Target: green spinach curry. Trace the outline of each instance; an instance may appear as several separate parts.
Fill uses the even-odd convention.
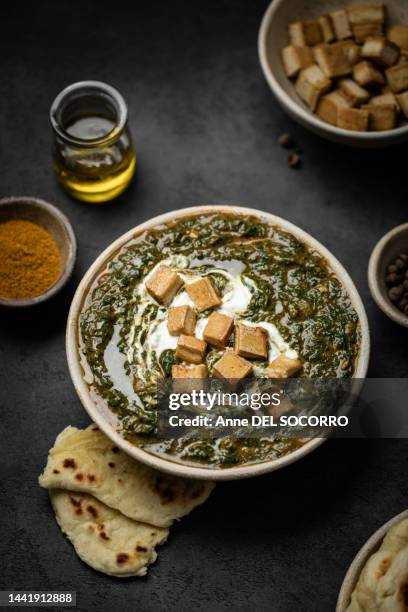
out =
[[[148,451],[172,460],[220,468],[278,458],[299,448],[304,442],[288,437],[242,438],[231,436],[213,440],[186,437],[175,440],[159,440],[155,434],[157,415],[155,405],[157,380],[171,375],[172,365],[176,363],[175,350],[177,339],[169,335],[166,322],[169,308],[159,304],[146,293],[145,279],[162,262],[183,276],[184,282],[204,276],[210,276],[222,299],[221,311],[227,312],[236,320],[263,326],[269,336],[269,360],[282,353],[302,361],[301,378],[339,378],[352,376],[360,345],[360,329],[357,315],[345,290],[322,256],[279,227],[270,225],[255,217],[213,213],[186,217],[137,235],[126,243],[108,263],[90,290],[79,319],[79,351],[85,379],[95,401],[102,402],[119,417],[121,435]],[[214,365],[221,355],[220,349],[210,347],[205,359],[210,376]],[[198,338],[210,313],[201,311],[198,315],[196,334]],[[181,287],[171,306],[189,303],[187,293]],[[262,376],[268,363],[254,363],[254,374]]]

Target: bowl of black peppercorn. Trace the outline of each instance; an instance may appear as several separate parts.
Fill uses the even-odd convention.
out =
[[[389,231],[377,244],[373,250],[369,261],[368,272],[369,287],[373,298],[382,311],[391,319],[404,327],[408,327],[408,222]]]

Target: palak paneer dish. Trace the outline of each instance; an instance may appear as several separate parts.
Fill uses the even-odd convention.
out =
[[[241,438],[236,436],[209,439],[187,436],[171,440],[157,438],[157,383],[167,377],[197,379],[215,377],[224,381],[236,382],[251,377],[284,379],[293,376],[308,378],[343,378],[353,376],[360,345],[360,328],[357,314],[342,284],[322,256],[290,233],[257,217],[213,212],[180,218],[134,236],[110,260],[89,291],[78,321],[78,349],[85,378],[95,402],[102,402],[117,415],[120,433],[128,440],[146,450],[169,460],[215,468],[224,468],[278,458],[301,447],[305,440],[286,437]]]

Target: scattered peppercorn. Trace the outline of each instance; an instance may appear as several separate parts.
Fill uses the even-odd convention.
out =
[[[294,142],[290,135],[287,133],[283,133],[279,136],[278,141],[279,145],[285,148],[290,148],[293,146]]]
[[[408,315],[408,253],[400,253],[387,267],[387,273],[385,277],[385,281],[389,288],[388,292],[388,296],[391,302],[405,314]]]
[[[289,167],[294,168],[298,168],[301,164],[301,156],[296,153],[291,153],[288,157],[288,163]]]

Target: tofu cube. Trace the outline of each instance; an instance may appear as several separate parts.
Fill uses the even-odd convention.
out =
[[[352,79],[340,79],[338,83],[339,90],[345,98],[349,101],[351,106],[358,106],[369,100],[370,96],[370,92],[359,85]]]
[[[400,112],[400,106],[398,102],[397,98],[392,92],[388,92],[377,96],[372,97],[370,101],[370,105],[379,105],[383,106],[386,105],[390,105],[395,108],[396,112]]]
[[[362,109],[368,111],[369,115],[369,128],[374,131],[378,131],[389,130],[394,128],[396,124],[396,110],[394,105],[379,105],[369,104],[362,106]]]
[[[322,15],[318,20],[321,29],[323,41],[327,43],[331,42],[335,39],[335,35],[331,19],[329,15]]]
[[[231,334],[234,327],[234,321],[232,317],[218,312],[213,312],[210,316],[204,329],[203,334],[205,341],[214,346],[224,348]]]
[[[301,70],[313,64],[314,60],[312,50],[308,47],[297,47],[290,45],[282,49],[282,59],[284,68],[286,75],[290,78],[296,77]]]
[[[172,377],[176,379],[203,379],[208,377],[208,373],[207,366],[203,364],[192,365],[184,364],[177,365],[172,365]]]
[[[369,113],[365,110],[356,109],[352,108],[340,108],[338,114],[338,127],[349,130],[356,131],[365,131],[368,129]]]
[[[343,47],[341,42],[339,43],[328,44],[324,43],[314,48],[314,55],[316,62],[320,67],[327,77],[333,78],[343,76],[349,74],[352,68],[349,58]]]
[[[207,344],[204,340],[198,339],[193,336],[181,335],[179,338],[175,354],[176,358],[186,361],[190,363],[198,364],[202,363],[206,352]]]
[[[295,85],[295,89],[300,97],[309,107],[313,111],[315,111],[320,96],[331,88],[331,81],[316,64],[307,68],[302,70],[299,75]]]
[[[361,47],[351,40],[345,40],[343,41],[339,41],[335,44],[339,47],[342,47],[344,52],[348,58],[352,67],[360,60],[361,56]]]
[[[288,31],[290,44],[297,46],[313,46],[322,42],[323,40],[322,34],[319,22],[316,20],[308,20],[304,21],[293,22],[289,24]]]
[[[404,63],[408,62],[408,49],[401,49],[400,54],[399,62],[397,63]]]
[[[236,386],[240,380],[247,378],[252,374],[252,365],[247,361],[236,354],[232,351],[226,351],[222,356],[215,364],[213,368],[213,373],[215,377],[227,382],[233,386]]]
[[[361,24],[353,25],[352,28],[353,37],[357,43],[364,43],[368,37],[375,37],[382,36],[383,33],[382,24],[372,23],[370,24]]]
[[[400,53],[399,47],[398,46],[382,37],[368,37],[364,43],[361,53],[362,57],[372,60],[381,65],[389,67],[395,64],[398,60]]]
[[[399,94],[396,96],[401,109],[405,117],[408,119],[408,91],[404,91],[406,92]]]
[[[190,306],[185,305],[171,308],[169,311],[167,325],[170,335],[176,336],[183,334],[190,336],[194,334],[196,323],[196,314]]]
[[[387,31],[387,38],[401,49],[408,49],[408,25],[395,25],[389,27]]]
[[[219,306],[221,304],[221,300],[211,278],[205,277],[186,285],[186,290],[189,296],[197,307],[199,311],[202,311]]]
[[[338,11],[331,12],[330,15],[337,40],[342,40],[348,38],[352,36],[352,34],[348,17],[346,10],[336,10]]]
[[[169,305],[180,288],[183,284],[183,281],[181,277],[167,266],[162,263],[157,269],[148,279],[145,284],[146,289],[155,300],[161,304],[165,305]]]
[[[348,108],[352,105],[347,99],[336,90],[321,97],[316,112],[319,117],[324,121],[333,125],[337,126],[338,120],[338,112],[340,108]]]
[[[396,65],[386,70],[385,72],[388,83],[394,93],[399,93],[403,91],[408,89],[408,62],[404,62]]]
[[[298,359],[291,359],[283,355],[280,355],[270,363],[267,369],[267,373],[268,377],[280,379],[287,378],[294,376],[302,367],[302,362]]]
[[[267,359],[268,355],[268,344],[266,330],[260,327],[254,327],[239,323],[236,329],[235,340],[235,351],[239,356],[255,359]]]
[[[369,24],[373,23],[382,24],[385,18],[384,7],[383,3],[369,3],[367,4],[363,4],[353,5],[347,8],[348,17],[351,24],[356,25]]]
[[[385,83],[384,77],[380,71],[371,63],[367,61],[362,61],[355,65],[352,72],[353,78],[357,83],[363,87],[367,86],[376,85],[381,85]]]

